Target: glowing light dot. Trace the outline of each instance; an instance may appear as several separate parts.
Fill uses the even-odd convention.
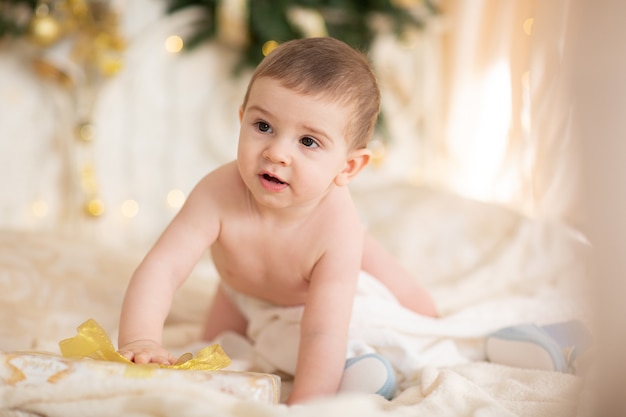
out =
[[[128,199],[130,200],[126,200],[122,203],[121,210],[122,214],[124,217],[131,218],[136,217],[139,211],[139,207],[138,203],[134,200]]]
[[[34,216],[38,218],[42,218],[46,216],[48,212],[48,204],[43,200],[37,200],[33,203],[32,207],[32,211]]]
[[[102,59],[100,64],[100,68],[104,75],[108,76],[112,76],[118,73],[122,68],[123,64],[121,59],[108,57]]]
[[[270,54],[277,46],[278,48],[279,43],[273,40],[271,40],[266,42],[265,42],[262,48],[262,52],[264,56],[266,56]]]
[[[526,34],[530,36],[532,33],[532,29],[534,21],[534,18],[528,18],[524,21],[523,25],[523,29]]]
[[[165,44],[165,48],[167,52],[174,53],[178,53],[182,50],[183,46],[183,42],[182,38],[176,35],[171,35],[166,39]]]
[[[100,217],[104,212],[104,205],[102,201],[100,199],[94,198],[95,199],[90,199],[85,205],[85,209],[88,215],[92,216],[93,217]]]
[[[181,190],[177,189],[172,189],[167,195],[167,201],[169,206],[173,208],[181,208],[185,201],[185,196],[184,194]]]

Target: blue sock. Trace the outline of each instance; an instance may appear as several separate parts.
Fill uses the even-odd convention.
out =
[[[395,373],[391,365],[387,359],[377,353],[372,353],[347,359],[342,380],[340,385],[339,392],[355,392],[374,393],[382,396],[388,400],[392,398],[396,390],[396,382]]]
[[[579,321],[566,321],[543,326],[527,323],[503,328],[488,335],[485,342],[485,351],[487,359],[494,363],[530,369],[550,370],[567,373],[576,373],[575,361],[577,356],[589,348],[591,341],[591,337],[585,326]]]

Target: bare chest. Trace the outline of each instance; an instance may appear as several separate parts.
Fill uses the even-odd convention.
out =
[[[218,240],[211,248],[212,257],[222,280],[237,291],[279,304],[290,305],[301,304],[305,301],[310,275],[321,253],[320,244],[306,227],[287,230],[268,227],[261,227],[241,220],[237,222],[224,224]]]

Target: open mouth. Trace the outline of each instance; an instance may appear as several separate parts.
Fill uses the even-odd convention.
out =
[[[286,184],[277,178],[266,173],[262,175],[263,178],[268,181],[271,182],[278,184]]]

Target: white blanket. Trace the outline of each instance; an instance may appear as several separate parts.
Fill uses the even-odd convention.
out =
[[[527,310],[540,315],[541,319],[546,320],[546,308],[540,307],[554,305],[538,299],[506,299],[506,306],[493,303],[465,309],[457,313],[441,318],[424,317],[402,307],[390,291],[369,274],[361,272],[353,307],[348,344],[347,359],[375,351],[389,360],[397,373],[399,388],[403,390],[420,382],[421,371],[425,366],[436,367],[448,367],[474,361],[485,361],[483,341],[487,334],[502,327],[529,321]],[[303,306],[282,307],[229,290],[230,297],[247,318],[249,325],[247,335],[252,342],[232,334],[227,334],[217,340],[237,362],[238,369],[246,368],[242,361],[248,359],[250,368],[267,372],[282,372],[294,376],[297,361],[298,343]]]
[[[365,220],[376,235],[432,290],[443,317],[438,320],[390,317],[382,321],[396,332],[419,330],[418,349],[409,351],[412,366],[420,368],[416,374],[407,376],[397,397],[389,403],[378,396],[346,394],[294,407],[243,401],[184,382],[173,386],[162,380],[130,380],[115,386],[102,379],[69,380],[29,387],[0,386],[0,416],[184,416],[220,416],[233,417],[278,416],[293,417],[304,416],[486,416],[571,417],[582,385],[581,377],[551,372],[518,369],[484,362],[481,355],[482,335],[498,327],[521,322],[546,323],[574,318],[585,319],[584,299],[577,287],[585,276],[579,242],[569,229],[558,224],[528,220],[498,207],[481,204],[423,190],[407,197],[406,190],[389,188],[362,196],[363,207],[370,207]],[[74,335],[76,326],[88,318],[95,318],[115,340],[119,310],[126,282],[144,252],[131,254],[108,250],[90,241],[63,238],[57,235],[0,231],[0,350],[37,350],[58,353],[58,341]],[[178,292],[165,328],[164,343],[174,351],[184,352],[196,347],[208,301],[217,282],[212,264],[203,262],[188,282]],[[243,355],[237,365],[249,367],[256,357]],[[390,224],[387,209],[398,213]],[[457,363],[458,354],[467,359],[465,363]],[[367,198],[376,199],[378,204],[369,204]],[[285,395],[290,384],[284,382]]]
[[[424,369],[421,384],[409,388],[391,402],[374,395],[343,394],[333,398],[317,400],[309,404],[291,407],[237,400],[233,397],[214,391],[208,391],[193,383],[172,385],[163,380],[134,379],[112,385],[102,380],[75,380],[70,383],[60,383],[21,388],[0,388],[0,416],[39,416],[62,417],[107,416],[166,416],[187,417],[204,416],[261,417],[274,416],[297,417],[313,416],[428,417],[492,416],[497,417],[519,416],[538,417],[573,417],[577,406],[576,399],[581,389],[581,379],[565,374],[524,370],[483,363],[475,363],[441,370],[429,367]]]

